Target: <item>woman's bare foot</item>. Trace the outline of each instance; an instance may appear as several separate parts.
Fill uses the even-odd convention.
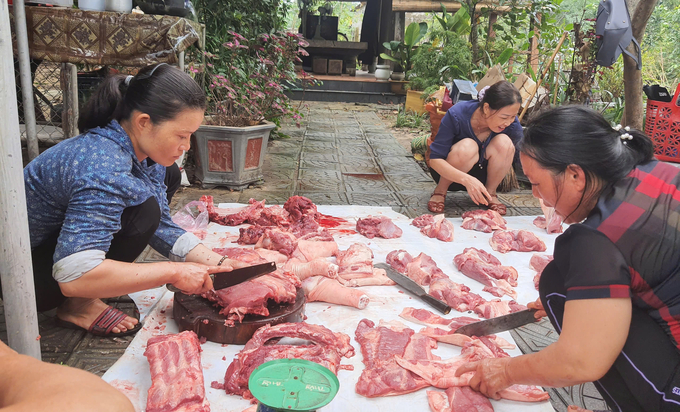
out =
[[[57,317],[62,320],[73,323],[81,327],[85,330],[88,330],[92,324],[105,309],[109,306],[99,299],[81,298],[68,298],[64,303],[57,308]],[[135,327],[139,322],[136,318],[128,316],[116,325],[111,332],[115,334],[124,332]]]
[[[434,213],[438,214],[443,213],[445,206],[446,192],[442,193],[438,193],[435,191],[431,196],[431,197],[427,204],[428,210]]]
[[[507,211],[507,209],[505,205],[501,202],[495,194],[492,194],[490,199],[488,203],[488,209],[491,210],[498,212],[501,215],[506,215]]]

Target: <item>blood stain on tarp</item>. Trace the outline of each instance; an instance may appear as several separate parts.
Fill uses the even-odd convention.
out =
[[[329,228],[333,228],[338,226],[344,223],[348,223],[347,220],[340,218],[332,216],[321,214],[318,220],[319,225],[322,227]]]

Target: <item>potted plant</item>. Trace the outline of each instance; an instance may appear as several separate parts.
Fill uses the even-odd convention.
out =
[[[403,73],[403,76],[395,75],[392,80],[401,81],[408,81],[409,73],[411,69],[413,56],[417,53],[417,45],[427,33],[428,27],[427,23],[423,22],[419,23],[413,22],[407,28],[405,32],[403,41],[392,41],[383,43],[383,47],[389,51],[389,54],[381,52],[380,56],[382,59],[389,60],[396,63],[394,73]]]
[[[286,33],[262,34],[252,39],[247,39],[236,33],[230,31],[231,39],[223,44],[224,52],[219,56],[206,54],[208,60],[206,72],[208,104],[205,123],[195,132],[196,174],[203,186],[225,185],[233,189],[240,189],[262,179],[262,166],[270,133],[275,128],[282,117],[292,117],[299,126],[300,113],[283,91],[296,79],[294,64],[300,60],[298,55],[307,55],[303,48],[307,45],[300,34]]]

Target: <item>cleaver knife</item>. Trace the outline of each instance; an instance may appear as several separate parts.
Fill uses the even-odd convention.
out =
[[[387,263],[378,263],[373,266],[382,269],[386,271],[388,277],[406,290],[420,298],[444,314],[448,314],[451,309],[447,304],[429,295],[423,288],[410,278],[398,272]]]
[[[275,271],[277,267],[275,262],[268,262],[251,266],[231,270],[233,271],[228,271],[211,274],[209,275],[213,282],[213,289],[218,290],[230,287]],[[166,286],[171,292],[181,292],[181,290],[168,283]]]
[[[455,330],[455,333],[470,336],[485,336],[505,331],[538,321],[534,316],[536,309],[527,309],[524,310],[486,320],[473,323],[460,327]]]

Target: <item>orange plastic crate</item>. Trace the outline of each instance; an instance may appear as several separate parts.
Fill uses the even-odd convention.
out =
[[[656,158],[663,161],[680,162],[680,106],[678,105],[680,96],[680,84],[678,84],[675,94],[671,102],[664,102],[651,100],[647,100],[646,112],[645,131],[654,143]]]

